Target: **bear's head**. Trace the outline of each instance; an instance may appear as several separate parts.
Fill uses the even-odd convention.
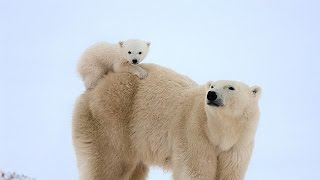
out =
[[[214,116],[219,118],[220,117],[224,119],[226,118],[229,119],[241,120],[252,119],[252,118],[256,119],[259,115],[258,101],[260,97],[261,93],[261,88],[257,86],[250,87],[243,83],[235,81],[226,81],[222,80],[220,81],[209,81],[206,86],[207,94],[206,92],[205,103],[206,113]]]
[[[139,64],[146,56],[149,50],[150,42],[144,42],[146,41],[131,39],[133,40],[121,41],[119,43],[120,47],[120,51],[122,58],[127,60],[130,64]]]

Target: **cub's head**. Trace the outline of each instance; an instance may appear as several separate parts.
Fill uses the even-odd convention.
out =
[[[259,114],[258,101],[260,97],[261,93],[261,88],[257,86],[250,87],[243,83],[235,81],[209,81],[206,86],[206,90],[207,90],[206,94],[205,101],[206,112],[209,114],[220,117],[222,116],[228,118],[237,119],[246,118],[250,118],[253,116],[257,117]]]
[[[150,42],[148,42],[140,40],[136,40],[132,39],[133,40],[121,41],[119,42],[121,54],[122,58],[127,59],[129,63],[134,64],[138,64],[144,59],[147,54],[149,50]]]

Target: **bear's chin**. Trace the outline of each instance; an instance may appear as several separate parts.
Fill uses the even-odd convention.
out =
[[[222,107],[223,105],[223,103],[219,101],[207,101],[207,105],[217,107]]]

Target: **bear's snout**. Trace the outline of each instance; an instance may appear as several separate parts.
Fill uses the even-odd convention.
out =
[[[137,64],[138,63],[137,59],[133,59],[132,62],[133,64]]]
[[[221,98],[218,98],[218,96],[216,92],[214,91],[208,91],[207,96],[207,104],[211,106],[214,106],[219,107],[224,106],[224,104]]]
[[[210,101],[215,101],[217,99],[217,95],[215,91],[209,91],[207,95],[207,99]]]

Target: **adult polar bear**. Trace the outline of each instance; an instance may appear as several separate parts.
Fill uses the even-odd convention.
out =
[[[141,80],[132,75],[124,73],[109,74],[99,81],[98,85],[93,89],[82,94],[76,102],[73,118],[73,141],[76,153],[81,180],[146,180],[149,165],[157,165],[169,170],[173,170],[173,179],[178,180],[238,180],[243,179],[247,168],[253,146],[254,136],[259,115],[258,101],[261,91],[259,87],[250,87],[239,82],[229,81],[208,82],[208,84],[200,86],[187,77],[176,73],[168,69],[152,64],[145,64],[141,66],[149,72],[147,79]]]

